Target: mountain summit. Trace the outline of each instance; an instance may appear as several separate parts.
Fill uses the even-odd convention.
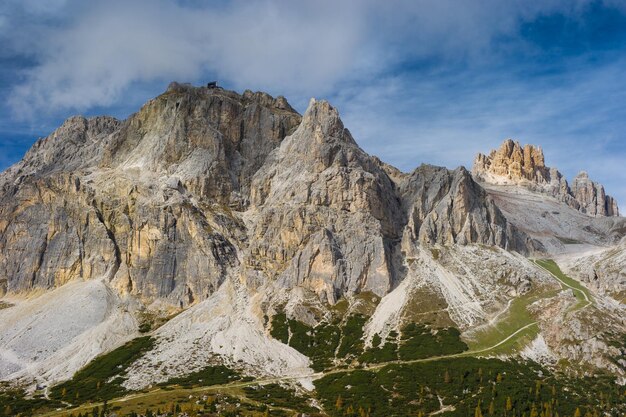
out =
[[[479,153],[475,159],[473,170],[474,175],[481,181],[493,184],[507,184],[520,185],[533,190],[544,192],[558,198],[572,207],[592,216],[619,216],[617,201],[612,197],[606,194],[603,186],[590,180],[586,172],[582,172],[575,177],[572,188],[559,171],[555,168],[546,167],[542,148],[527,144],[523,146],[518,142],[508,139],[497,150],[493,150],[487,155]]]

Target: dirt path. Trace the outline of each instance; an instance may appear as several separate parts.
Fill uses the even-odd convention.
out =
[[[588,296],[586,292],[569,284],[564,281],[559,277],[543,266],[536,261],[538,260],[533,260],[534,263],[542,269],[547,272],[551,275],[557,280],[558,280],[561,285],[571,289],[576,292],[581,293],[585,300],[586,304],[577,310],[581,310],[589,307],[593,302]],[[580,285],[584,287],[583,284],[577,281]]]

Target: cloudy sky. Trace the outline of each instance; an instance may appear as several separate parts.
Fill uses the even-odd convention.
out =
[[[569,179],[584,168],[626,206],[626,0],[388,0],[296,1],[292,0],[236,1],[154,0],[96,1],[60,0],[3,0],[0,6],[0,164],[0,170],[17,161],[37,137],[45,136],[72,114],[110,114],[124,119],[144,102],[163,91],[171,80],[200,84],[216,78],[225,88],[261,90],[286,97],[302,113],[310,97],[326,98],[339,109],[344,122],[364,149],[407,171],[424,162],[454,167],[461,165],[470,167],[476,151],[487,152],[508,137],[544,147],[547,164],[558,167]]]

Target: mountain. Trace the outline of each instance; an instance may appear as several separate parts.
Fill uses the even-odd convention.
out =
[[[626,222],[602,186],[580,175],[571,187],[555,169],[545,168],[542,150],[507,140],[499,150],[477,157],[473,171],[422,165],[406,174],[362,151],[330,103],[313,99],[302,116],[282,97],[173,83],[165,91],[123,122],[109,117],[72,117],[45,139],[38,141],[20,162],[0,175],[0,316],[0,378],[50,400],[78,404],[154,387],[248,378],[241,386],[252,387],[259,382],[289,384],[315,393],[306,407],[329,412],[326,380],[356,368],[369,374],[391,362],[401,366],[420,366],[422,359],[454,360],[449,366],[467,366],[470,357],[515,358],[554,373],[565,360],[571,362],[562,378],[610,376],[623,383],[626,377],[624,304],[623,251]],[[584,266],[591,252],[597,261],[593,272]],[[442,409],[453,397],[438,393]],[[475,359],[490,367],[496,359]],[[427,408],[433,413],[440,405],[436,401]],[[507,369],[510,362],[496,362]]]
[[[594,216],[619,216],[617,201],[612,197],[606,194],[604,188],[601,184],[591,181],[585,171],[580,172],[573,180],[573,187],[569,186],[567,181],[557,169],[547,167],[542,149],[528,144],[522,147],[519,142],[508,139],[496,150],[492,150],[488,155],[478,154],[474,162],[473,174],[482,181],[494,184],[512,184],[524,186],[532,190],[546,193],[555,197],[581,212]]]

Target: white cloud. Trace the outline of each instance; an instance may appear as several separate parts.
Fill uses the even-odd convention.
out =
[[[497,145],[506,136],[516,136],[522,141],[543,144],[558,166],[569,174],[575,165],[593,171],[594,166],[608,167],[606,146],[576,154],[574,144],[587,144],[607,135],[604,118],[624,112],[602,101],[602,95],[621,103],[619,62],[604,73],[573,74],[580,82],[553,83],[556,87],[529,85],[489,71],[476,70],[475,66],[488,66],[499,52],[496,39],[508,38],[518,53],[534,48],[517,36],[521,25],[543,15],[559,12],[578,20],[593,0],[545,0],[540,2],[488,0],[399,0],[383,2],[376,0],[315,1],[271,0],[182,4],[173,0],[120,0],[83,2],[78,0],[7,0],[0,5],[0,16],[10,16],[0,28],[0,57],[8,50],[24,53],[36,62],[14,86],[9,99],[15,116],[41,118],[45,112],[59,114],[118,104],[132,95],[133,87],[140,83],[201,80],[212,76],[238,89],[251,88],[285,95],[297,103],[304,103],[309,96],[330,97],[342,111],[347,125],[366,149],[407,170],[423,161],[447,165],[470,164],[474,153]],[[393,75],[396,66],[406,61],[439,61],[438,68],[417,71],[419,78],[408,74]],[[625,176],[598,169],[598,179],[626,183]],[[461,66],[474,67],[474,72],[451,74],[442,69]],[[594,124],[601,127],[597,133],[585,137],[583,129]],[[605,5],[626,8],[620,0],[604,0]]]
[[[626,100],[626,86],[620,81],[626,61],[620,60],[606,67],[592,68],[582,65],[566,77],[561,74],[527,80],[504,74],[485,73],[481,75],[473,71],[450,74],[411,74],[381,79],[372,85],[345,89],[331,100],[340,108],[342,118],[361,146],[367,151],[409,172],[422,163],[431,163],[451,167],[462,165],[470,168],[476,152],[487,152],[496,147],[506,138],[511,137],[521,142],[543,146],[546,156],[546,163],[559,169],[570,179],[581,170],[587,170],[593,179],[604,184],[608,192],[626,203],[626,171],[618,168],[623,163],[626,146],[623,138],[626,131],[626,109],[622,105]]]
[[[522,21],[553,11],[572,13],[589,1],[550,0],[538,2],[486,0],[480,1],[426,0],[381,2],[373,0],[358,0],[304,2],[281,0],[246,1],[241,0],[204,7],[184,6],[172,0],[99,1],[86,3],[71,0],[27,1],[8,0],[5,9],[17,16],[15,24],[24,23],[33,26],[9,38],[23,50],[28,50],[38,64],[23,73],[24,82],[15,87],[10,103],[18,115],[25,116],[45,110],[73,109],[81,111],[96,106],[108,106],[120,100],[129,86],[137,82],[180,80],[196,80],[208,72],[238,88],[266,89],[288,95],[327,94],[343,81],[363,81],[374,78],[400,61],[413,57],[440,55],[450,59],[461,59],[488,52],[495,37],[514,33]]]

